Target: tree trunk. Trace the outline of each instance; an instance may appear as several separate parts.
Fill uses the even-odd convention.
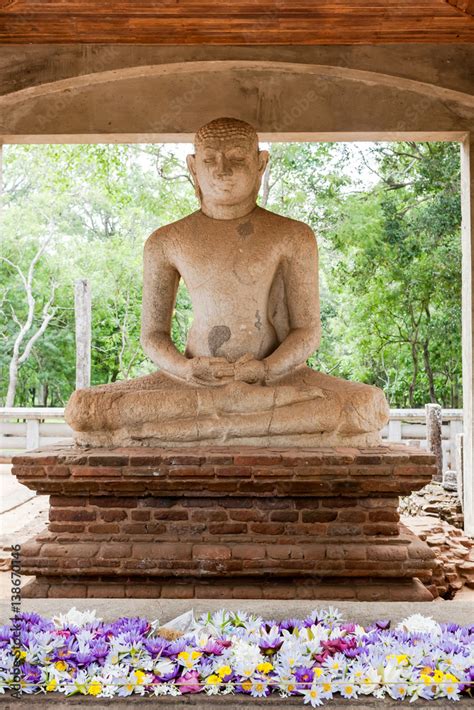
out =
[[[414,393],[417,379],[418,371],[418,360],[417,345],[416,341],[411,343],[411,350],[413,365],[413,371],[412,380],[410,384],[409,391],[409,400],[410,408],[414,408]]]
[[[433,372],[431,367],[429,349],[427,339],[423,343],[423,353],[425,370],[428,378],[429,386],[429,390],[430,402],[435,403],[437,402],[434,384],[434,379]]]
[[[18,378],[18,357],[14,355],[11,360],[9,368],[9,382],[8,389],[5,402],[5,407],[13,407],[16,393],[17,382]]]

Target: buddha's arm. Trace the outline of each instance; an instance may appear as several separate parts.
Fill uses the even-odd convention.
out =
[[[172,317],[180,275],[168,258],[163,240],[155,233],[146,242],[144,252],[143,289],[141,335],[141,343],[145,352],[158,367],[170,374],[183,379],[187,377],[189,362],[175,347],[170,337]]]
[[[310,227],[301,226],[288,242],[288,252],[282,261],[284,283],[290,322],[290,333],[275,351],[264,360],[267,380],[282,376],[301,364],[318,348],[320,340],[320,316],[318,262],[318,252],[316,240]]]

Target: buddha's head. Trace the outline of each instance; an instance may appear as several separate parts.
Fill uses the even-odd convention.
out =
[[[196,133],[194,145],[195,153],[187,157],[187,164],[193,178],[197,194],[202,204],[221,211],[227,211],[231,214],[241,206],[244,211],[249,205],[255,204],[262,177],[268,161],[268,152],[259,150],[257,133],[249,123],[233,118],[218,118],[201,127]]]

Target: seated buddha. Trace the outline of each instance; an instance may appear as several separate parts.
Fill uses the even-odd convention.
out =
[[[311,229],[304,223],[267,211],[256,204],[260,183],[270,155],[259,148],[257,134],[251,125],[237,119],[217,118],[199,129],[195,137],[195,153],[186,160],[202,207],[185,218],[156,230],[145,243],[141,340],[143,348],[158,370],[144,377],[76,390],[66,408],[66,420],[75,432],[76,444],[95,446],[206,446],[210,445],[303,446],[372,446],[380,443],[380,431],[388,421],[389,409],[384,393],[374,386],[348,381],[313,370],[304,363],[319,348],[320,327],[317,242]],[[191,299],[194,319],[183,356],[170,339],[171,323],[180,278],[185,282]]]

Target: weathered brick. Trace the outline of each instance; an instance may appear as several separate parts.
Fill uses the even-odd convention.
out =
[[[273,466],[279,464],[281,461],[281,455],[271,453],[267,454],[263,453],[261,454],[239,454],[234,456],[234,464],[237,466]]]
[[[366,512],[359,510],[346,509],[339,512],[337,516],[337,520],[342,523],[345,522],[354,523],[358,523],[365,522],[367,516]]]
[[[231,552],[230,548],[222,545],[206,545],[194,545],[192,553],[194,558],[205,560],[223,560],[231,558]]]
[[[138,543],[133,545],[133,557],[139,559],[145,558],[169,560],[176,560],[191,559],[192,553],[192,543],[176,543],[154,542],[152,543]]]
[[[52,532],[63,532],[80,533],[86,531],[86,526],[84,523],[64,522],[60,523],[56,522],[49,522],[48,529]]]
[[[328,535],[333,536],[356,536],[362,534],[362,530],[360,525],[345,523],[333,523],[328,526]]]
[[[266,549],[263,545],[241,544],[236,544],[232,546],[232,556],[238,559],[261,559],[265,558],[266,554]]]
[[[321,560],[325,559],[326,553],[326,546],[323,544],[308,544],[306,543],[302,546],[304,558],[310,560]]]
[[[263,521],[268,519],[268,513],[261,510],[254,508],[246,510],[236,509],[229,509],[228,512],[229,517],[231,520],[244,522],[255,521]]]
[[[88,496],[71,496],[52,495],[50,498],[50,505],[52,508],[65,507],[83,507],[89,503]]]
[[[286,544],[277,544],[273,545],[266,545],[267,557],[278,560],[285,559],[301,559],[304,555],[303,546],[299,546]]]
[[[220,522],[228,520],[228,516],[226,510],[216,509],[200,509],[196,510],[193,510],[189,512],[190,519],[193,521],[206,523],[207,522]]]
[[[131,518],[131,520],[136,521],[149,521],[151,517],[151,512],[150,510],[140,509],[135,509],[137,510],[132,510],[130,514]]]
[[[144,533],[153,534],[161,534],[166,532],[166,527],[164,524],[149,522],[136,522],[132,523],[122,523],[121,528],[122,533],[136,534]]]
[[[364,535],[383,535],[392,536],[398,534],[398,524],[394,523],[365,523],[362,527],[362,531]]]
[[[126,559],[131,557],[132,551],[132,545],[127,543],[106,542],[102,544],[99,551],[98,556],[100,558],[109,558]]]
[[[70,470],[73,478],[92,478],[98,481],[107,478],[119,478],[121,475],[121,470],[112,466],[71,466]]]
[[[403,560],[407,559],[408,554],[405,546],[389,545],[373,545],[367,547],[367,559],[370,560],[389,560],[387,561]]]
[[[269,535],[271,536],[276,535],[280,535],[284,533],[285,527],[283,524],[275,523],[249,523],[250,531],[259,535]]]
[[[374,510],[368,512],[368,520],[371,522],[399,522],[399,513],[395,511],[389,510]]]
[[[321,510],[303,510],[301,514],[301,518],[303,523],[310,523],[319,522],[323,523],[330,522],[336,520],[338,514],[337,511]]]
[[[270,520],[273,522],[296,522],[299,517],[299,513],[296,511],[270,511]]]
[[[120,526],[116,523],[92,523],[88,525],[88,530],[90,533],[107,534],[112,533],[116,533],[120,531]]]
[[[179,521],[188,520],[188,511],[184,509],[179,510],[177,509],[157,509],[153,511],[153,515],[154,519],[159,520],[164,520]]]
[[[137,497],[125,496],[103,495],[104,496],[94,496],[89,498],[89,504],[101,507],[114,508],[120,507],[121,508],[137,508]],[[146,498],[142,500],[147,500]]]
[[[250,478],[252,475],[252,468],[249,466],[237,466],[215,466],[215,472],[218,477],[234,477],[239,479],[244,478]]]
[[[217,535],[239,534],[247,532],[247,525],[244,523],[214,523],[209,525],[209,530],[210,534]]]
[[[76,509],[72,508],[56,509],[52,508],[49,512],[49,517],[50,521],[68,521],[72,522],[91,521],[96,521],[96,511],[91,509]]]
[[[110,509],[106,510],[100,511],[100,515],[103,521],[106,522],[122,521],[128,517],[127,512],[123,510],[119,509]]]

